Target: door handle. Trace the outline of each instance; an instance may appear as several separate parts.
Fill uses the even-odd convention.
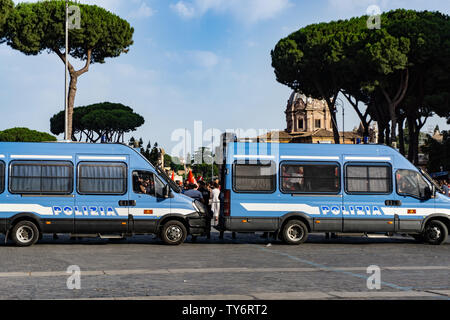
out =
[[[119,202],[119,206],[136,206],[136,201],[134,200],[120,200]]]
[[[402,204],[400,200],[386,200],[385,203],[386,206],[401,206]]]

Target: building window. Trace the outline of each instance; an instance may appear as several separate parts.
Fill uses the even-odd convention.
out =
[[[5,188],[5,165],[3,161],[0,161],[0,193],[3,193]]]
[[[123,163],[107,162],[109,163],[84,162],[79,164],[78,169],[78,192],[81,194],[125,194],[127,186],[127,165]]]
[[[392,173],[390,165],[352,165],[346,165],[346,191],[349,193],[374,193],[387,194],[392,192]]]
[[[304,120],[303,119],[299,119],[298,122],[298,128],[300,129],[304,129]]]
[[[315,122],[315,128],[320,128],[321,126],[321,120],[320,119],[316,119]]]
[[[15,161],[11,163],[9,179],[9,188],[11,193],[22,194],[70,194],[73,190],[73,166],[71,162],[35,161]]]
[[[281,191],[285,193],[329,193],[336,194],[340,192],[340,169],[338,164],[330,163],[282,163],[281,168],[280,179]]]
[[[260,161],[256,162],[243,162],[239,161],[234,163],[233,170],[233,189],[237,192],[274,192],[276,187],[276,167],[274,161],[264,162]]]

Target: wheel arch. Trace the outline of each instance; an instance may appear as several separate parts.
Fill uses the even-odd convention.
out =
[[[445,224],[449,233],[450,233],[450,216],[445,214],[440,213],[436,213],[429,216],[425,219],[424,220],[422,224],[421,231],[424,231],[426,225],[430,222],[436,220],[440,221]]]
[[[303,222],[306,226],[309,232],[313,231],[312,230],[312,223],[313,219],[305,213],[303,212],[292,212],[285,214],[281,219],[279,228],[279,232],[280,231],[284,228],[285,224],[292,220],[299,220]]]

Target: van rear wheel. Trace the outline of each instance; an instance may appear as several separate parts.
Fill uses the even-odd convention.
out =
[[[12,232],[11,238],[17,246],[23,247],[30,246],[37,242],[39,238],[39,230],[33,222],[24,220],[25,221],[20,221],[13,227]]]
[[[166,222],[162,229],[161,233],[161,237],[164,242],[169,245],[178,245],[182,243],[186,240],[187,236],[187,232],[186,228],[182,222],[174,220]]]
[[[442,222],[438,220],[434,220],[427,223],[423,235],[424,239],[427,243],[435,245],[439,245],[446,242],[448,234],[448,230],[445,224]]]
[[[286,223],[283,228],[281,232],[281,236],[284,241],[288,244],[295,245],[305,242],[308,236],[308,230],[306,226],[302,221],[296,220],[291,220]]]

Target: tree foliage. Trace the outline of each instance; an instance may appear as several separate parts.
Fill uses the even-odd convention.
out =
[[[428,159],[427,170],[430,172],[439,172],[443,169],[444,171],[450,169],[450,131],[443,131],[443,139],[441,143],[430,137],[429,136],[426,145],[422,147],[423,151],[428,155]]]
[[[18,127],[0,131],[0,141],[5,142],[52,142],[57,140],[56,137],[44,132],[41,132],[21,127]]]
[[[418,135],[429,115],[450,116],[449,100],[450,94],[450,21],[449,16],[436,12],[406,10],[400,9],[381,14],[381,29],[368,29],[366,25],[367,16],[306,26],[279,41],[271,53],[272,61],[277,81],[314,98],[326,100],[333,116],[335,109],[335,100],[338,94],[343,94],[354,108],[361,120],[366,132],[370,122],[375,120],[379,128],[379,141],[390,144],[396,140],[397,127],[402,137],[404,124],[408,124],[411,143],[409,158],[414,161],[418,159]],[[400,151],[404,152],[403,140],[401,139]]]
[[[78,77],[87,72],[92,63],[104,63],[106,58],[118,57],[122,53],[127,52],[133,43],[132,37],[134,30],[127,21],[108,11],[98,6],[70,2],[70,5],[76,5],[80,8],[81,20],[81,29],[73,29],[69,31],[69,56],[84,61],[86,65],[77,71],[69,61],[68,68],[70,76],[68,113],[69,119],[69,138],[72,131],[72,118]],[[65,0],[47,0],[34,3],[19,3],[9,15],[6,24],[6,41],[9,46],[27,55],[37,55],[45,51],[56,53],[65,64]]]
[[[12,0],[0,0],[0,43],[4,42],[5,33],[6,31],[6,27],[5,29],[7,19],[14,7],[14,4]]]
[[[101,141],[103,136],[107,141],[123,142],[124,134],[135,130],[146,122],[143,117],[133,111],[133,109],[118,103],[104,102],[87,106],[78,107],[74,109],[73,124],[73,135],[72,139],[76,141],[96,142]],[[65,112],[61,111],[50,118],[50,127],[52,133],[58,135],[64,132],[64,126]]]

